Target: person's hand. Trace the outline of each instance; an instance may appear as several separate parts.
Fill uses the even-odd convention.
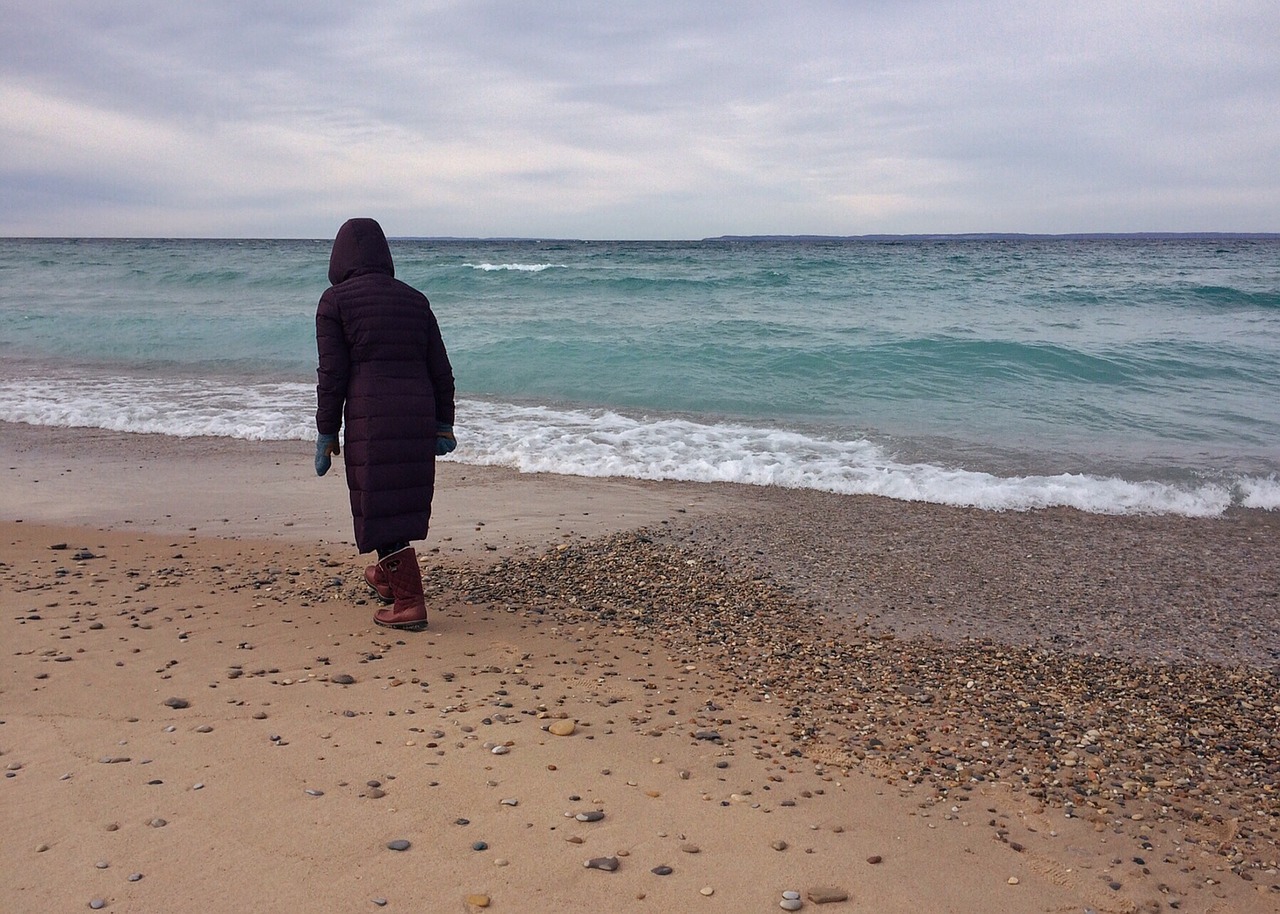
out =
[[[435,450],[436,456],[443,456],[452,452],[456,447],[456,439],[454,435],[452,426],[445,424],[438,424]]]
[[[324,476],[330,469],[332,462],[332,456],[339,455],[340,451],[337,435],[321,434],[317,436],[315,459],[315,471],[318,476]]]

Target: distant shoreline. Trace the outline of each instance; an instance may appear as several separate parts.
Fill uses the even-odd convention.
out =
[[[891,241],[1035,241],[1142,240],[1280,240],[1280,233],[1256,232],[1129,232],[1109,233],[1103,232],[1081,233],[991,233],[943,233],[836,235],[725,235],[702,239],[706,241],[850,241],[882,242]]]

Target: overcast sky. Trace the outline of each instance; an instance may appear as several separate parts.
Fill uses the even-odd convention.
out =
[[[686,239],[722,234],[1024,231],[1280,231],[1280,2],[1240,2],[845,0],[646,0],[641,3],[545,0],[293,0],[112,0],[0,0],[0,235],[329,237],[347,216],[374,215],[391,235],[436,235]]]

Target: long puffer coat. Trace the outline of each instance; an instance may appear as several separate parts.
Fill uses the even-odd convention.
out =
[[[382,228],[373,219],[352,219],[341,226],[333,245],[328,276],[332,285],[321,295],[316,318],[318,369],[316,426],[320,434],[337,434],[345,422],[343,452],[357,547],[361,552],[427,537],[434,488],[437,423],[453,425],[455,385],[451,367],[436,319],[425,295],[395,278],[392,257]]]

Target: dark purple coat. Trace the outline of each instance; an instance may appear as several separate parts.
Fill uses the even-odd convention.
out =
[[[329,269],[330,287],[321,295],[316,316],[318,371],[316,425],[320,434],[337,434],[345,422],[343,452],[357,547],[363,553],[384,546],[426,538],[434,489],[436,424],[454,424],[454,377],[436,319],[425,296],[396,278],[388,243],[378,223],[370,218],[346,221],[335,238]]]

